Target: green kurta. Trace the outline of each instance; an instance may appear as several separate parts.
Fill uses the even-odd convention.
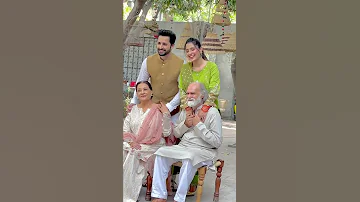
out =
[[[213,106],[218,108],[218,98],[220,90],[220,80],[219,71],[217,66],[214,62],[208,61],[205,67],[201,71],[197,72],[192,69],[192,62],[187,63],[182,66],[179,78],[179,85],[181,100],[181,108],[183,109],[187,107],[186,102],[186,92],[189,84],[193,82],[198,82],[203,83],[209,94],[208,100],[203,104]]]

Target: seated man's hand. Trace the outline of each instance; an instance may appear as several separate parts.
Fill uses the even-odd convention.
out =
[[[195,126],[200,122],[201,122],[201,119],[197,113],[195,116],[194,114],[194,117],[192,121],[194,127]]]
[[[184,124],[189,128],[193,126],[193,121],[194,115],[190,113],[188,114],[187,112],[185,122]]]

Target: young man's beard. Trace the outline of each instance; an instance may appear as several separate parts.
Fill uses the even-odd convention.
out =
[[[192,107],[192,108],[197,106],[201,104],[202,102],[202,98],[199,96],[197,99],[189,101],[187,101],[187,105],[190,107]]]
[[[170,53],[171,51],[171,47],[169,50],[165,50],[164,53],[161,54],[159,51],[159,50],[158,48],[158,53],[160,56],[164,56]]]

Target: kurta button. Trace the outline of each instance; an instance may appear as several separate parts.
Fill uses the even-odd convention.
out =
[[[161,83],[161,85],[164,85],[164,83]]]
[[[163,75],[164,75],[164,73],[160,74]]]
[[[163,92],[160,92],[160,94],[163,94]]]

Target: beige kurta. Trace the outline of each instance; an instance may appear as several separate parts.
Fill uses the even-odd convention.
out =
[[[132,150],[130,146],[127,142],[123,142],[123,202],[135,202],[138,198],[142,185],[143,178],[145,177],[147,170],[148,172],[147,166],[152,157],[157,149],[165,145],[165,139],[161,138],[160,142],[158,144],[148,145],[140,144],[142,149],[138,150]],[[132,109],[128,116],[124,119],[123,132],[130,132],[137,135],[140,128],[144,120],[149,113],[150,109],[145,112],[143,112],[141,108],[138,108],[136,104]],[[169,136],[171,132],[170,117],[164,116],[163,121],[163,136],[165,137]]]
[[[189,128],[184,124],[186,115],[185,109],[180,114],[179,119],[175,125],[174,130],[174,134],[177,138],[181,137],[181,142],[177,145],[160,147],[154,154],[161,156],[179,160],[186,159],[190,159],[193,166],[197,164],[208,160],[215,161],[217,157],[217,148],[219,148],[222,143],[222,122],[220,114],[216,108],[210,108],[208,112],[204,123],[200,122],[196,126]],[[201,105],[197,110],[197,111],[201,109]]]

